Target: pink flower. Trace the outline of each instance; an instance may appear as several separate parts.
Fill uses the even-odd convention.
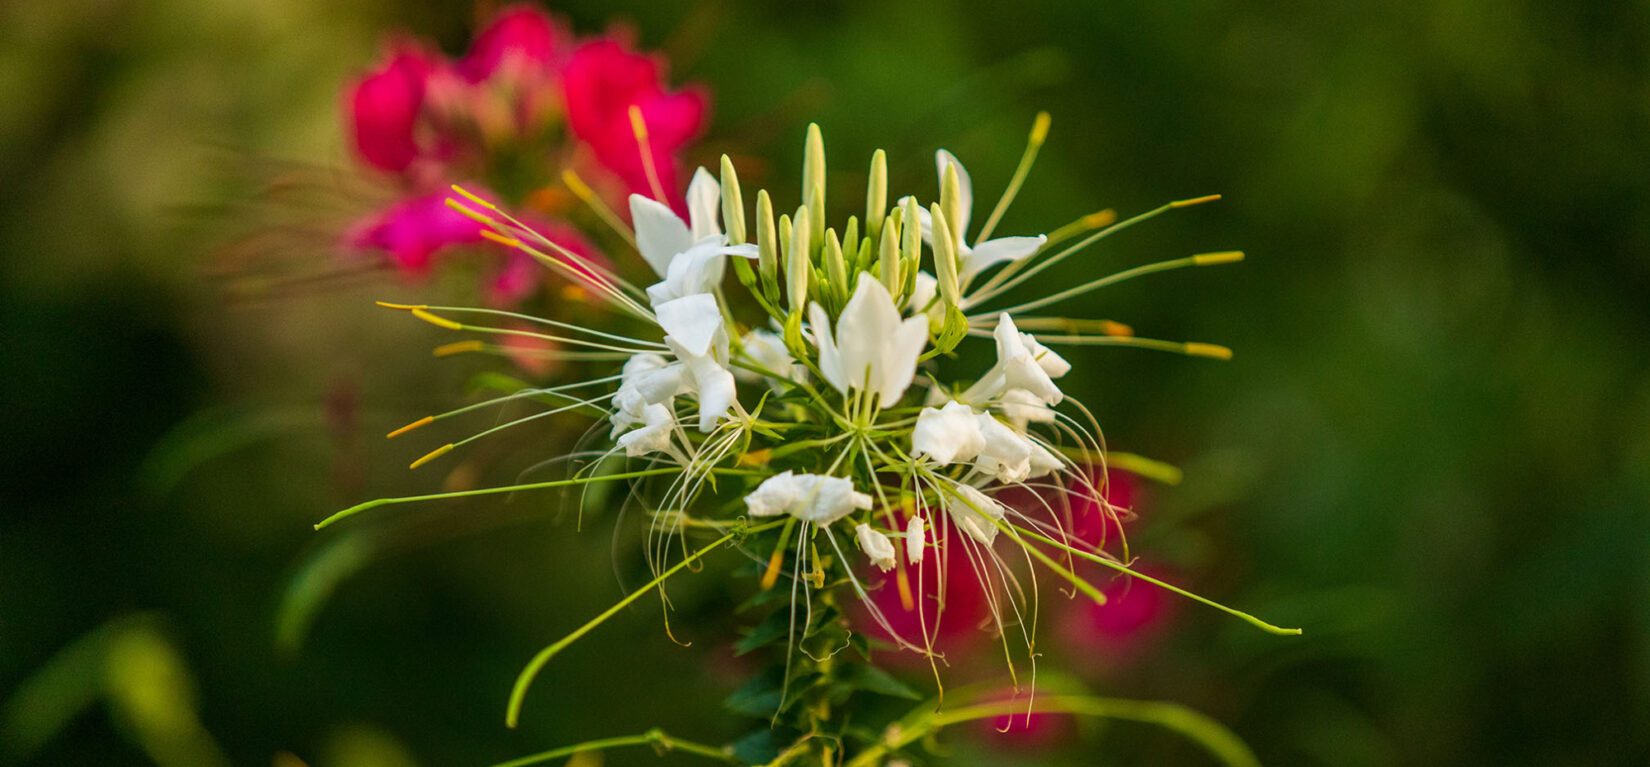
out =
[[[562,24],[534,5],[514,5],[502,11],[486,29],[479,34],[466,55],[455,64],[455,70],[471,83],[484,82],[498,73],[516,79],[544,79],[555,73],[566,50],[571,35]]]
[[[706,120],[708,97],[698,88],[667,93],[662,84],[663,64],[655,58],[634,53],[615,40],[600,39],[580,45],[572,54],[562,75],[568,121],[574,135],[589,146],[598,161],[622,180],[630,191],[652,197],[653,193],[629,113],[631,105],[639,108],[648,133],[648,149],[661,185],[668,195],[677,196],[679,171],[676,153],[701,132]]]
[[[480,224],[445,204],[450,192],[437,192],[401,201],[357,224],[346,235],[346,242],[355,248],[385,251],[402,271],[413,274],[422,274],[431,266],[433,254],[439,249],[454,245],[472,244],[482,241]]]
[[[446,204],[452,193],[438,192],[401,201],[353,226],[346,235],[346,243],[355,249],[383,251],[403,273],[413,276],[423,275],[433,264],[435,255],[444,249],[460,246],[482,244],[481,225]],[[484,287],[489,304],[500,306],[514,305],[532,293],[550,272],[529,255],[517,249],[486,243],[486,248],[501,253],[502,265]],[[598,251],[576,230],[561,223],[528,221],[534,230],[584,260],[594,262],[601,260]]]
[[[1175,603],[1169,593],[1156,586],[1125,575],[1113,578],[1102,585],[1101,591],[1107,598],[1106,604],[1098,605],[1089,600],[1077,600],[1061,615],[1059,629],[1063,647],[1084,665],[1101,670],[1131,663],[1150,650],[1152,641],[1166,628],[1175,608]],[[1137,568],[1144,574],[1170,582],[1174,579],[1155,568]],[[1091,578],[1108,578],[1108,571],[1097,567],[1082,574]]]
[[[383,67],[364,76],[351,87],[348,97],[352,134],[356,150],[366,162],[385,171],[399,173],[407,169],[420,153],[416,133],[425,98],[426,82],[435,62],[412,46],[402,44],[397,46]]]
[[[870,573],[867,588],[870,601],[882,614],[895,635],[919,647],[924,646],[924,631],[934,638],[934,652],[943,653],[953,663],[992,639],[988,625],[990,615],[984,587],[972,567],[960,540],[963,535],[943,513],[929,518],[928,536],[929,548],[920,565],[913,566],[905,559],[903,566],[914,605],[908,610],[898,584],[898,570]],[[873,636],[892,642],[889,631],[877,623],[868,610],[862,609],[856,623]],[[920,655],[906,651],[895,654],[889,659],[896,663],[927,663]],[[939,609],[943,574],[944,610]]]

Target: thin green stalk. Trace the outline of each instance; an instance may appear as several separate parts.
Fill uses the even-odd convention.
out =
[[[1024,713],[1054,713],[1132,721],[1158,725],[1182,734],[1231,767],[1259,767],[1259,761],[1246,744],[1228,729],[1207,715],[1175,703],[1110,698],[1082,695],[1051,695],[1039,697],[1030,705],[1014,701],[1001,701],[962,707],[937,713],[926,707],[917,710],[922,714],[914,719],[910,717],[887,729],[882,740],[858,754],[846,767],[874,767],[890,752],[913,743],[946,726],[970,721]]]
[[[1141,573],[1123,564],[1084,550],[1078,549],[1029,529],[1015,525],[1014,528],[1029,537],[1067,552],[1126,574],[1237,617],[1269,633],[1290,636],[1303,634],[1300,628],[1282,628],[1264,621],[1252,615],[1221,604],[1163,581]]]
[[[539,651],[529,662],[519,675],[513,687],[507,707],[506,723],[509,728],[517,727],[525,695],[536,675],[555,655],[646,593],[656,588],[670,577],[712,551],[738,536],[762,531],[783,524],[777,521],[744,530],[732,531],[687,556],[680,562],[661,573],[651,581],[631,593],[565,637]]]
[[[596,482],[624,480],[668,474],[680,473],[680,468],[662,468],[616,474],[532,483],[413,496],[375,499],[340,511],[326,518],[313,527],[318,530],[361,512],[384,505],[445,499],[588,484]],[[715,469],[716,473],[743,476],[758,476],[760,472],[732,469]]]
[[[575,755],[579,753],[631,746],[650,745],[663,752],[678,751],[695,754],[720,761],[735,764],[739,763],[726,747],[715,747],[681,739],[669,735],[662,730],[656,728],[640,735],[614,737],[589,741],[555,749],[497,764],[492,767],[523,767]]]

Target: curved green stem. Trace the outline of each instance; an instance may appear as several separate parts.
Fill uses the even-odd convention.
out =
[[[772,528],[783,522],[773,522],[746,529],[731,531],[687,556],[680,562],[666,570],[563,638],[539,651],[530,661],[520,674],[514,684],[507,707],[506,726],[513,728],[517,726],[525,695],[537,674],[555,655],[646,593],[656,588],[667,579],[707,554],[736,537]]]
[[[1119,562],[1073,547],[1032,530],[1015,525],[1014,528],[1029,537],[1077,556],[1127,574],[1151,584],[1235,616],[1263,630],[1276,635],[1301,635],[1303,630],[1297,628],[1282,628],[1262,620],[1252,615],[1213,601],[1163,581],[1141,573]]]
[[[726,747],[716,747],[680,739],[669,735],[662,730],[656,728],[640,735],[615,737],[589,741],[531,755],[494,765],[493,767],[523,767],[585,752],[630,746],[651,745],[660,752],[679,751],[695,754],[727,763],[738,764],[737,760]]]
[[[318,530],[361,512],[384,505],[456,498],[588,484],[597,482],[633,479],[681,472],[680,468],[661,468],[607,475],[485,488],[471,490],[412,496],[377,499],[353,506],[333,514],[313,527]],[[746,470],[728,469],[714,469],[715,473],[735,475],[757,475],[758,473]]]
[[[1077,695],[1051,695],[1038,698],[1030,705],[1014,701],[1002,701],[966,706],[937,713],[925,706],[886,730],[881,741],[871,746],[847,763],[847,767],[873,767],[891,751],[901,748],[951,724],[1030,712],[1078,715],[1155,724],[1182,734],[1231,767],[1259,767],[1259,761],[1245,743],[1228,729],[1208,716],[1179,704]]]

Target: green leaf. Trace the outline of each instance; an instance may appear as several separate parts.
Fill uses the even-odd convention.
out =
[[[764,719],[771,717],[779,710],[784,689],[784,666],[775,666],[765,670],[726,698],[723,702],[723,707],[734,713]]]
[[[780,609],[773,612],[745,636],[735,643],[735,656],[741,656],[788,636],[790,632],[790,610]]]
[[[887,696],[916,700],[921,699],[921,694],[881,669],[874,666],[863,664],[852,664],[842,668],[835,684],[844,687],[851,691],[864,691]]]
[[[752,731],[732,744],[733,755],[743,763],[753,765],[769,763],[801,736],[801,732],[789,727],[781,726]]]

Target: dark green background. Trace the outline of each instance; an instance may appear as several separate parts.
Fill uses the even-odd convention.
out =
[[[1650,521],[1650,7],[1642,2],[976,2],[703,3],[577,2],[560,5],[586,33],[620,17],[676,58],[675,75],[715,89],[715,127],[698,160],[734,151],[751,181],[793,190],[804,124],[822,124],[839,188],[852,189],[872,148],[887,148],[896,185],[932,194],[932,150],[945,145],[967,162],[984,201],[1007,180],[1034,112],[1052,111],[1055,128],[1002,233],[1045,231],[1102,206],[1128,213],[1215,191],[1227,198],[1129,231],[1050,275],[1050,284],[1188,253],[1243,248],[1242,266],[1156,276],[1103,291],[1067,311],[1128,321],[1143,335],[1223,343],[1238,350],[1230,364],[1126,350],[1081,351],[1063,387],[1093,407],[1113,446],[1178,463],[1188,472],[1179,488],[1155,488],[1136,543],[1200,591],[1308,632],[1300,639],[1269,638],[1215,613],[1184,604],[1162,644],[1121,670],[1086,680],[1101,694],[1180,700],[1231,724],[1269,765],[1641,764],[1650,759]],[[372,308],[371,299],[421,296],[390,278],[252,301],[228,297],[223,244],[275,219],[290,227],[277,251],[325,260],[326,241],[291,223],[338,220],[361,203],[312,191],[268,206],[244,204],[290,160],[326,189],[349,164],[338,123],[339,83],[371,62],[384,32],[401,27],[461,51],[474,26],[466,4],[28,0],[0,5],[0,696],[77,638],[121,614],[156,613],[199,686],[198,716],[236,764],[265,765],[283,749],[318,767],[391,763],[396,749],[427,765],[482,764],[589,737],[639,732],[654,725],[713,742],[740,728],[714,705],[737,680],[720,581],[711,575],[680,586],[676,648],[645,601],[563,656],[540,680],[521,731],[501,727],[506,690],[529,654],[618,598],[615,569],[634,582],[638,520],[588,516],[581,533],[550,496],[422,511],[362,524],[353,535],[384,548],[340,584],[296,658],[275,652],[273,619],[288,578],[347,531],[311,532],[312,521],[363,498],[436,489],[440,474],[403,471],[422,445],[379,440],[386,428],[458,400],[477,362],[428,360],[438,331]],[[1168,734],[1118,725],[1046,750],[990,749],[970,733],[946,736],[960,763],[1203,764],[1202,756]],[[145,764],[134,736],[95,705],[33,755],[39,764]],[[505,479],[559,445],[520,440],[488,476]],[[613,753],[608,764],[655,764],[651,753]],[[349,741],[381,757],[348,757]]]

